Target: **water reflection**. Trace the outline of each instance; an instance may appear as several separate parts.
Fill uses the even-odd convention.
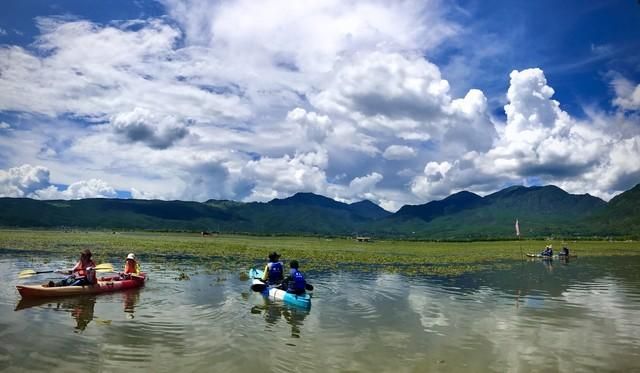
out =
[[[304,323],[305,318],[309,315],[310,310],[300,309],[295,307],[291,307],[280,303],[272,302],[265,298],[264,300],[264,304],[251,306],[251,314],[255,314],[262,315],[267,325],[267,329],[277,328],[280,320],[284,319],[291,328],[291,337],[296,338],[301,338],[301,329]]]
[[[86,330],[91,321],[96,320],[103,324],[109,324],[110,320],[99,319],[95,315],[95,308],[97,301],[97,295],[85,296],[76,296],[56,298],[22,298],[15,307],[15,311],[20,311],[36,307],[45,310],[55,312],[68,312],[75,321],[75,332],[82,332]],[[123,311],[130,319],[134,319],[134,312],[140,296],[140,289],[134,289],[134,290],[123,292],[116,295],[121,298],[123,305]]]
[[[135,289],[121,293],[123,297],[124,312],[127,313],[129,318],[132,319],[134,318],[135,305],[139,302],[140,294],[140,289]]]

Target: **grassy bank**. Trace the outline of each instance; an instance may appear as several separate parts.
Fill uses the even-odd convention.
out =
[[[282,254],[282,260],[298,259],[306,270],[346,268],[378,268],[388,271],[398,271],[409,274],[456,274],[505,265],[521,259],[521,252],[538,252],[547,244],[552,243],[557,251],[564,243],[578,256],[640,255],[640,242],[574,241],[527,241],[436,242],[394,241],[356,242],[351,239],[304,237],[267,237],[224,235],[203,237],[198,234],[175,233],[126,232],[114,234],[110,232],[73,232],[30,230],[0,230],[0,248],[18,250],[39,250],[68,255],[74,258],[81,249],[90,248],[98,260],[125,256],[129,251],[144,256],[188,257],[192,260],[205,261],[212,269],[227,268],[240,268],[254,265],[265,260],[269,251],[277,251]]]

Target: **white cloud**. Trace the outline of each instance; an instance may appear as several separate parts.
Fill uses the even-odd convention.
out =
[[[364,193],[372,191],[375,186],[383,179],[382,175],[376,172],[370,174],[362,177],[357,177],[352,180],[349,184],[349,192],[350,192],[356,195],[361,195]]]
[[[162,197],[153,193],[141,191],[135,188],[131,188],[130,192],[133,199],[153,200],[156,199],[163,199]]]
[[[301,108],[296,108],[287,114],[287,120],[291,121],[298,124],[306,134],[307,140],[319,143],[323,142],[331,130],[331,121],[329,117],[325,115],[319,115],[314,112],[308,112]]]
[[[249,185],[250,193],[247,199],[252,200],[264,201],[280,197],[285,197],[300,191],[322,193],[326,187],[326,175],[324,170],[328,162],[328,154],[324,151],[320,150],[315,152],[297,154],[293,157],[286,155],[280,158],[273,158],[265,157],[258,160],[248,162],[241,171],[241,180]]]
[[[33,166],[26,164],[21,166],[12,168],[6,171],[0,169],[0,196],[7,197],[26,197],[32,194],[35,191],[47,187],[49,183],[49,170],[40,166]]]
[[[336,67],[336,72],[324,89],[311,98],[311,103],[319,109],[329,113],[333,116],[342,116],[350,119],[359,130],[373,134],[378,138],[393,138],[409,141],[433,141],[437,143],[448,143],[446,148],[453,153],[471,150],[485,150],[489,148],[496,132],[486,110],[486,99],[481,91],[475,89],[469,91],[464,98],[452,99],[449,93],[449,82],[441,78],[440,69],[419,54],[375,51],[370,53],[360,53],[349,59],[342,60]]]
[[[352,60],[343,61],[329,87],[312,100],[315,106],[327,111],[341,113],[355,118],[381,115],[391,119],[409,118],[414,119],[424,118],[429,119],[441,115],[444,107],[450,100],[448,95],[449,85],[447,81],[442,79],[438,68],[418,55],[408,56],[397,53],[377,52],[369,54],[359,55]]]
[[[240,61],[249,74],[255,74],[263,66],[275,66],[285,70],[307,73],[328,72],[343,55],[357,50],[391,49],[396,50],[431,49],[456,32],[457,27],[443,18],[437,2],[409,1],[355,1],[345,2],[337,0],[321,1],[314,0],[297,3],[280,0],[269,0],[258,2],[247,0],[220,2],[201,0],[164,0],[171,16],[180,22],[190,43],[194,45],[219,48],[225,60]],[[260,76],[267,81],[272,76]]]
[[[403,145],[391,145],[386,148],[383,154],[383,158],[390,160],[403,160],[412,158],[416,156],[416,151],[411,147]]]
[[[46,188],[35,191],[31,196],[33,198],[46,200],[57,199],[73,199],[96,198],[115,198],[117,195],[116,190],[103,181],[98,179],[91,179],[89,180],[76,182],[70,185],[64,190],[59,190],[54,186],[50,186]]]
[[[582,193],[586,192],[609,199],[612,190],[623,191],[636,184],[640,178],[639,167],[634,160],[640,159],[640,130],[617,131],[609,127],[600,127],[594,122],[581,122],[572,118],[560,108],[560,104],[551,98],[554,92],[547,82],[543,72],[539,68],[511,72],[511,84],[507,94],[509,102],[505,107],[507,121],[494,142],[494,146],[486,152],[469,152],[456,159],[439,163],[428,163],[423,174],[415,177],[412,183],[412,192],[425,199],[441,198],[453,192],[465,189],[471,189],[479,192],[496,190],[500,184],[507,182],[519,183],[530,177],[541,178],[546,183],[553,183],[565,188],[570,192]]]
[[[1,121],[0,122],[0,130],[7,130],[11,128],[11,127],[8,123]]]
[[[21,166],[12,168],[6,171],[0,169],[0,197],[23,197],[39,199],[71,199],[94,198],[112,198],[117,196],[116,191],[104,181],[96,179],[92,179],[73,183],[63,190],[59,190],[56,186],[51,185],[49,178],[51,174],[47,168],[40,166],[33,166],[26,164]]]
[[[125,22],[104,27],[85,21],[66,22],[60,19],[40,18],[38,23],[42,33],[35,43],[36,51],[32,52],[20,47],[6,46],[0,48],[0,110],[15,110],[54,116],[70,113],[77,116],[101,119],[124,112],[132,111],[138,107],[150,110],[159,115],[167,115],[198,120],[209,120],[217,118],[245,118],[250,114],[246,104],[237,96],[223,93],[219,94],[203,88],[201,83],[178,79],[182,57],[174,47],[181,34],[179,30],[159,20]]]
[[[120,113],[113,116],[111,120],[115,133],[119,135],[126,142],[140,142],[145,144],[152,148],[159,149],[165,149],[172,145],[176,142],[187,136],[189,132],[185,125],[172,116],[164,116],[160,117],[150,112],[149,110],[136,107],[133,111]]]
[[[640,84],[634,85],[631,81],[619,76],[614,78],[612,82],[616,96],[613,101],[613,104],[624,110],[640,110]]]
[[[7,31],[5,29],[1,28],[0,29],[0,36],[2,36],[7,35]]]

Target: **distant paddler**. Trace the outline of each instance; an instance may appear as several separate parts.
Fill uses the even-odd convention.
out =
[[[539,254],[542,256],[546,256],[550,257],[553,256],[553,249],[551,244],[550,244],[545,247],[545,249]]]
[[[568,258],[569,256],[569,248],[568,250],[567,246],[563,246],[562,250],[561,251],[558,255],[558,256],[562,256]]]

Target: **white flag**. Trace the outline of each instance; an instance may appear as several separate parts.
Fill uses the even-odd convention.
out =
[[[515,224],[516,235],[519,237],[520,235],[520,231],[519,226],[518,219],[516,219]]]

